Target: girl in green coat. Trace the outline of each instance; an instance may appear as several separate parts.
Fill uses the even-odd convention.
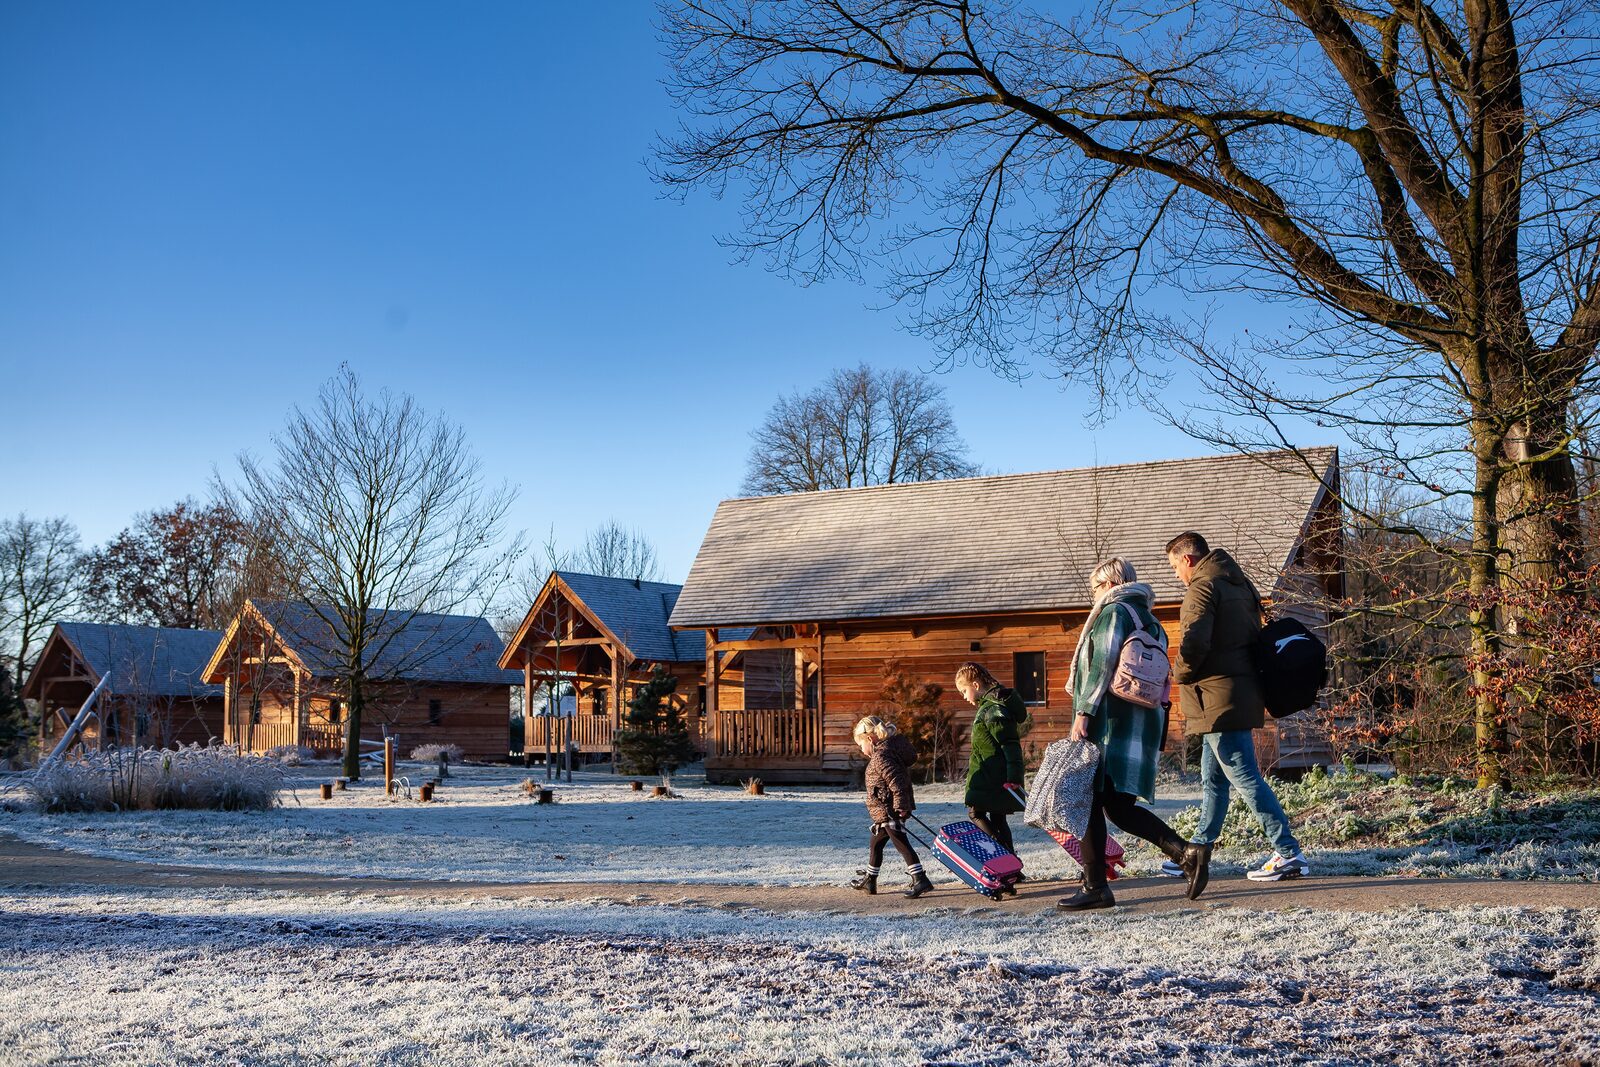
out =
[[[971,821],[1010,850],[1014,851],[1013,838],[1005,816],[1024,808],[1011,792],[1021,790],[1024,768],[1019,729],[1028,716],[1026,706],[1017,691],[1002,687],[987,669],[978,663],[968,662],[958,668],[954,684],[965,700],[977,707],[971,731],[971,752],[964,799]]]

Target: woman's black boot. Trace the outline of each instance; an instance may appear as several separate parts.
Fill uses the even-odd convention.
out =
[[[1180,854],[1174,857],[1185,874],[1187,881],[1187,897],[1192,900],[1197,899],[1206,888],[1209,878],[1209,864],[1213,848],[1212,844],[1198,844],[1190,843],[1185,845]]]
[[[877,875],[864,870],[858,870],[857,877],[851,883],[851,887],[871,895],[875,895],[877,888]]]
[[[1115,906],[1115,899],[1108,885],[1103,884],[1096,887],[1081,886],[1074,895],[1060,899],[1056,906],[1057,911],[1071,912],[1109,908]]]
[[[917,898],[935,888],[924,871],[919,871],[914,875],[911,883],[905,891],[903,895],[909,898]]]

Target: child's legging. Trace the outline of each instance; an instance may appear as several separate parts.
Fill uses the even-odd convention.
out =
[[[893,823],[877,823],[873,825],[869,845],[869,861],[871,869],[881,868],[885,845],[892,841],[897,851],[908,867],[920,866],[920,859],[906,837],[902,828]]]
[[[969,807],[968,812],[970,820],[980,829],[994,838],[1009,851],[1015,852],[1012,834],[1007,821],[1006,812],[988,812]]]

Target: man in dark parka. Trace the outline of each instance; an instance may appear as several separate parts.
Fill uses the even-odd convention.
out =
[[[1166,545],[1168,561],[1187,588],[1180,614],[1180,635],[1173,665],[1173,681],[1179,685],[1185,735],[1203,734],[1201,816],[1195,843],[1211,846],[1221,833],[1230,801],[1230,785],[1244,796],[1276,851],[1263,867],[1247,873],[1252,880],[1267,881],[1301,877],[1311,871],[1275,794],[1261,774],[1256,758],[1252,731],[1264,725],[1265,707],[1255,660],[1255,644],[1262,625],[1262,603],[1257,590],[1228,551],[1211,549],[1201,535],[1189,530]]]

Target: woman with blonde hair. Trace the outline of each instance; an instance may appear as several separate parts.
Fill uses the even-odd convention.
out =
[[[965,662],[955,674],[955,687],[964,699],[976,707],[971,733],[971,751],[964,798],[971,821],[1013,853],[1014,845],[1006,815],[1024,810],[1014,794],[1019,793],[1025,772],[1020,739],[1020,726],[1027,721],[1027,707],[1016,690],[1002,687],[990,672],[978,662]]]
[[[1166,634],[1152,612],[1153,590],[1137,580],[1134,565],[1116,556],[1098,564],[1089,577],[1094,601],[1080,634],[1068,687],[1075,711],[1071,740],[1095,742],[1101,753],[1092,800],[1089,823],[1082,845],[1084,876],[1079,892],[1058,902],[1058,910],[1075,911],[1111,907],[1115,902],[1107,883],[1104,854],[1108,816],[1119,828],[1148,840],[1180,866],[1188,878],[1188,898],[1197,898],[1207,882],[1209,849],[1190,845],[1154,813],[1138,804],[1139,797],[1154,801],[1156,766],[1165,730],[1165,700],[1159,683],[1150,692],[1131,684],[1127,671],[1119,678],[1125,645],[1137,635],[1142,635],[1134,651],[1143,655],[1145,666],[1158,666],[1157,679],[1166,674]]]
[[[868,760],[866,771],[866,805],[872,821],[869,842],[869,864],[852,883],[852,888],[875,895],[885,844],[892,842],[905,863],[910,884],[903,894],[913,899],[933,889],[916,852],[906,838],[904,823],[916,806],[909,772],[917,754],[909,740],[899,733],[892,722],[877,716],[868,716],[858,721],[853,732],[854,740]]]

